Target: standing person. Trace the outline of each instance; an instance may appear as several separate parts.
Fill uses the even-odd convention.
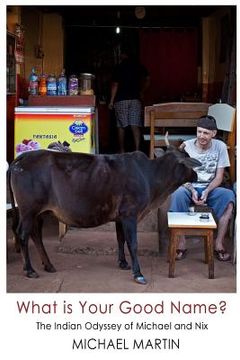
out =
[[[132,60],[127,49],[122,49],[120,56],[121,60],[120,64],[115,67],[112,78],[111,97],[109,105],[109,110],[114,108],[117,123],[118,133],[119,150],[122,154],[125,150],[124,142],[125,140],[125,128],[130,125],[133,135],[135,151],[140,149],[141,133],[141,128],[143,124],[142,115],[142,108],[141,99],[143,92],[148,84],[149,80],[149,76],[147,71],[143,65],[138,64]]]
[[[200,161],[203,165],[195,169],[198,176],[197,183],[187,183],[177,189],[171,196],[171,203],[169,211],[178,212],[187,212],[190,204],[202,205],[205,204],[212,208],[217,218],[218,226],[217,236],[215,240],[215,247],[214,254],[219,261],[226,261],[230,260],[230,255],[225,249],[224,244],[224,240],[229,222],[232,215],[235,198],[233,191],[219,186],[221,186],[223,179],[225,167],[229,167],[230,165],[226,144],[220,140],[214,139],[217,132],[217,127],[215,118],[211,116],[202,116],[197,123],[197,137],[193,139],[185,141],[180,147],[186,151],[190,156]],[[186,255],[187,251],[185,241],[185,237],[181,237],[179,243],[176,256],[176,260],[182,260]]]

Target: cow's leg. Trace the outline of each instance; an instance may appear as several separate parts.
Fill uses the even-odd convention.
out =
[[[138,283],[142,284],[146,284],[147,282],[142,274],[140,270],[140,267],[138,262],[137,251],[137,223],[136,218],[131,217],[133,218],[123,219],[122,222],[122,226],[125,240],[126,240],[131,258],[132,262],[132,271],[134,276],[134,280]]]
[[[116,230],[118,245],[118,259],[119,267],[124,270],[128,270],[132,267],[129,266],[127,261],[126,261],[124,248],[125,242],[123,230],[122,223],[118,221],[116,221]]]
[[[39,276],[35,270],[33,268],[31,264],[28,245],[29,239],[31,233],[32,223],[32,219],[28,220],[22,221],[20,219],[18,226],[18,227],[16,232],[19,239],[20,246],[24,262],[24,271],[26,271],[26,273],[27,277],[32,278],[36,278]]]
[[[31,234],[32,239],[38,251],[41,258],[42,262],[44,266],[44,270],[48,272],[56,272],[56,270],[52,264],[51,263],[48,256],[42,241],[42,235],[43,219],[39,215],[35,221],[32,233]]]
[[[19,237],[17,233],[17,229],[19,221],[19,212],[17,208],[16,209],[12,211],[12,228],[14,243],[17,254],[18,253],[21,251],[20,242],[20,241]]]

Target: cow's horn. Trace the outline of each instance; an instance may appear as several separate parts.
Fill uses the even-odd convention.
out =
[[[168,130],[165,135],[165,142],[167,150],[168,151],[172,151],[176,150],[176,147],[174,145],[170,145],[168,138]]]
[[[165,139],[164,137],[165,141],[166,147],[169,148],[170,144],[169,145],[168,134],[168,130],[165,134]]]

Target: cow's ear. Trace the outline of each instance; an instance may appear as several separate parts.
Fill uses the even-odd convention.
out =
[[[154,154],[158,159],[158,157],[162,157],[165,153],[163,149],[161,148],[155,148],[154,150]]]
[[[196,159],[188,157],[188,158],[181,159],[180,162],[180,163],[184,163],[187,166],[193,168],[198,167],[202,165],[202,163]]]

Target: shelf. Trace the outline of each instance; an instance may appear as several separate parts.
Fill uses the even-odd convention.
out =
[[[30,95],[28,99],[28,106],[89,106],[94,107],[96,103],[96,99],[94,95],[90,95],[68,96],[36,96]]]

